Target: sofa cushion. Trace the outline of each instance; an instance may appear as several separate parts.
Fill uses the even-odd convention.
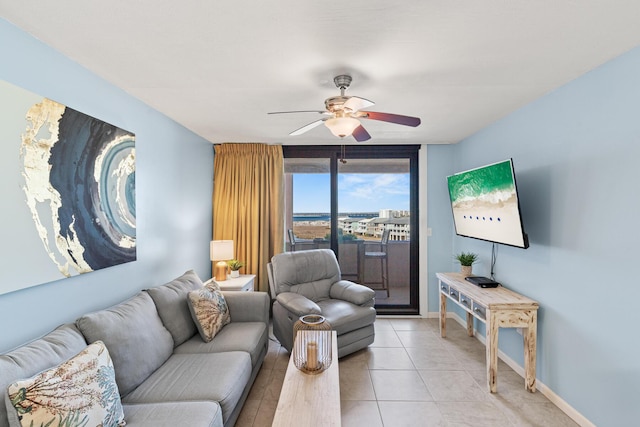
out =
[[[338,336],[351,331],[359,329],[372,324],[375,322],[376,312],[373,307],[364,307],[355,305],[345,301],[334,299],[319,302],[318,304],[322,311],[322,315],[330,324],[333,330],[336,330]]]
[[[251,322],[260,321],[268,325],[269,323],[271,301],[267,292],[249,292],[223,291],[224,297],[232,317],[232,322]]]
[[[268,329],[265,323],[261,322],[232,322],[223,328],[215,337],[212,341],[207,343],[203,341],[199,335],[196,335],[181,345],[174,349],[174,353],[178,354],[199,353],[215,353],[231,351],[244,351],[250,354],[252,366],[255,366],[259,359],[262,351],[265,349],[268,338]]]
[[[6,354],[0,356],[0,389],[4,395],[9,384],[19,379],[30,377],[44,370],[60,364],[82,351],[87,345],[86,340],[74,324],[64,324],[43,337],[22,346]],[[0,404],[0,427],[8,427],[7,410],[5,404]]]
[[[210,342],[217,333],[226,325],[230,323],[231,319],[229,314],[229,310],[224,297],[217,284],[213,283],[201,289],[189,292],[187,296],[188,307],[201,337],[205,342]]]
[[[107,349],[101,341],[97,341],[63,363],[40,373],[26,380],[19,380],[9,385],[7,390],[10,403],[14,409],[13,414],[9,413],[10,424],[18,426],[46,426],[55,423],[67,425],[101,425],[115,427],[124,425],[124,415],[117,386],[112,362]]]
[[[158,313],[164,325],[172,335],[174,342],[174,346],[180,345],[195,334],[197,330],[187,304],[187,296],[188,292],[202,288],[203,284],[201,280],[193,270],[189,270],[179,277],[164,285],[148,289],[147,291],[155,303]]]
[[[124,404],[124,410],[126,422],[126,427],[174,427],[178,426],[201,427],[223,427],[222,414],[220,406],[217,402],[207,401],[196,401],[194,402],[170,402],[139,404]]]
[[[218,402],[222,409],[223,420],[225,423],[239,401],[250,379],[252,370],[250,355],[245,352],[227,352],[207,354],[174,354],[166,362],[135,390],[123,398],[124,404],[176,401],[195,401],[210,400]]]
[[[107,309],[82,316],[75,322],[89,343],[102,340],[110,352],[115,369],[117,383],[122,396],[128,394],[164,363],[172,353],[173,347],[173,340],[168,330],[164,327],[151,297],[145,292],[141,292],[132,298],[122,303]]]

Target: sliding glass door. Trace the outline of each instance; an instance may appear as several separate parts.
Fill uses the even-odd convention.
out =
[[[352,271],[346,270],[347,278],[376,290],[376,302],[378,306],[405,306],[410,304],[410,248],[411,236],[410,159],[367,159],[348,159],[338,163],[338,245],[341,265],[352,267]]]
[[[286,210],[287,250],[302,250],[316,248],[332,248],[337,255],[343,278],[369,287],[376,291],[376,308],[380,314],[418,313],[417,213],[417,146],[357,146],[335,147],[299,147],[285,146],[285,158]]]
[[[285,163],[285,229],[287,233],[285,246],[287,250],[292,251],[319,248],[330,248],[332,215],[331,210],[331,158],[286,158]]]

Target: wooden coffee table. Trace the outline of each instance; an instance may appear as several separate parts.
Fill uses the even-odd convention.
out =
[[[278,403],[272,426],[282,427],[287,426],[324,427],[341,425],[340,393],[337,342],[336,332],[332,330],[332,362],[330,367],[325,371],[319,374],[306,374],[296,368],[293,362],[293,357],[290,358]],[[304,330],[297,333],[304,333]]]

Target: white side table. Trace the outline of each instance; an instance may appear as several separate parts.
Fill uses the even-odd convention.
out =
[[[220,286],[221,291],[239,291],[254,292],[254,280],[256,276],[252,274],[246,275],[241,275],[237,278],[229,278],[224,281],[216,281],[213,279],[209,280],[214,281]]]

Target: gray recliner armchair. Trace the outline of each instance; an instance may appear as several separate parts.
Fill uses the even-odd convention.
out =
[[[269,283],[273,301],[273,331],[275,336],[290,353],[293,345],[293,325],[302,316],[308,314],[318,314],[323,316],[337,332],[338,350],[338,357],[342,357],[370,345],[375,339],[374,325],[376,314],[374,307],[375,292],[369,288],[346,280],[342,280],[339,265],[334,253],[329,248],[294,252],[286,252],[274,256],[268,265]]]

